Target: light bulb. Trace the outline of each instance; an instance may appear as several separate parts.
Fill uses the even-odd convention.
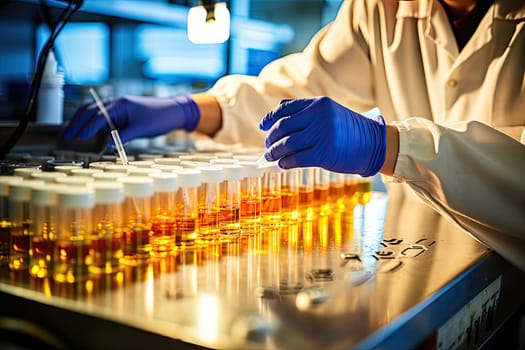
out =
[[[225,3],[221,2],[214,5],[214,13],[210,16],[204,6],[196,6],[191,8],[188,13],[188,25],[187,27],[188,37],[191,42],[197,44],[223,43],[229,38],[230,28],[230,14]]]

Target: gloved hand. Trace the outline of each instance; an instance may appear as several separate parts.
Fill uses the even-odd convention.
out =
[[[184,94],[168,98],[162,98],[135,96],[126,96],[104,103],[112,122],[119,131],[120,137],[123,143],[139,137],[152,137],[162,135],[174,129],[184,129],[192,132],[196,127],[200,119],[200,111],[196,103],[190,95]],[[109,129],[108,123],[96,105],[92,103],[79,108],[71,120],[64,133],[64,137],[69,140],[76,138],[85,140],[93,136],[102,129]],[[107,146],[114,146],[112,139]]]
[[[386,144],[386,128],[383,118],[379,115],[375,120],[363,116],[346,108],[327,97],[318,97],[305,99],[284,100],[273,110],[264,116],[260,124],[260,128],[265,131],[269,131],[266,138],[266,149],[265,158],[269,161],[278,161],[279,166],[283,168],[306,167],[314,166],[323,168],[334,172],[359,174],[363,176],[371,176],[376,174],[382,166],[385,160]]]

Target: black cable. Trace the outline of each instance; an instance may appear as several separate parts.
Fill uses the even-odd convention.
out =
[[[4,158],[7,153],[15,146],[23,134],[32,117],[35,115],[35,104],[41,84],[47,58],[50,51],[54,47],[54,42],[73,14],[81,7],[83,0],[71,0],[62,12],[56,22],[49,37],[41,51],[37,62],[36,71],[32,81],[29,97],[22,117],[13,133],[9,136],[0,149],[0,158]]]

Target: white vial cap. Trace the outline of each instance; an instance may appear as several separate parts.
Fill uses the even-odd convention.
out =
[[[154,173],[149,176],[153,179],[154,185],[154,192],[175,192],[178,187],[178,175],[174,173],[168,173],[161,172],[157,173]]]
[[[95,181],[94,178],[85,176],[67,176],[65,177],[56,179],[56,183],[61,184],[67,185],[71,185],[84,186],[90,183]]]
[[[158,173],[163,172],[159,169],[149,168],[130,168],[132,169],[128,169],[127,174],[129,176],[148,176],[154,173]]]
[[[149,197],[153,196],[154,192],[153,185],[153,180],[151,177],[131,176],[123,177],[116,180],[124,185],[124,193],[125,197],[136,198],[140,198]]]
[[[222,166],[224,170],[224,179],[227,180],[233,181],[234,180],[242,180],[244,176],[244,170],[242,166],[237,164],[224,164],[220,166]]]
[[[28,179],[32,178],[32,174],[35,172],[43,172],[39,169],[33,168],[15,168],[14,171],[14,175],[17,176],[19,176]]]
[[[88,187],[93,189],[95,193],[95,204],[118,204],[124,202],[124,187],[122,183],[114,181],[98,181],[89,184]]]
[[[90,176],[93,174],[97,173],[101,173],[104,171],[103,170],[92,168],[76,168],[78,169],[73,169],[70,171],[70,175],[77,176]]]
[[[207,162],[188,161],[183,161],[179,164],[184,168],[197,168],[207,166],[210,164]]]
[[[9,184],[14,181],[22,181],[24,177],[16,176],[0,176],[0,196],[4,197],[9,195]]]
[[[268,163],[264,165],[261,166],[261,170],[262,168],[265,173],[282,173],[283,171],[283,169],[281,168],[276,164],[272,162],[273,163]]]
[[[113,165],[117,165],[113,162],[105,161],[101,161],[99,162],[95,162],[89,163],[89,168],[103,170],[108,166]]]
[[[175,157],[163,157],[161,158],[156,158],[154,159],[154,163],[160,165],[179,165],[181,161],[179,158]]]
[[[88,209],[93,207],[95,203],[95,195],[93,189],[85,187],[79,186],[61,186],[58,190],[58,194],[57,203],[60,208],[79,209]]]
[[[83,169],[79,166],[71,165],[58,165],[53,168],[55,172],[60,172],[68,174],[73,170],[78,169]]]
[[[203,167],[199,167],[198,170],[200,170],[201,174],[201,179],[202,183],[220,183],[225,180],[224,179],[224,170],[222,167],[218,166],[207,166]]]
[[[154,169],[160,169],[162,172],[166,172],[170,173],[178,169],[182,169],[182,167],[177,165],[169,165],[159,164],[155,164],[151,167]]]
[[[234,154],[233,159],[236,159],[240,161],[257,161],[260,157],[261,156],[253,155],[235,155]]]
[[[136,161],[130,161],[128,164],[132,166],[134,166],[138,168],[148,168],[155,164],[153,160],[138,160]]]
[[[201,182],[201,174],[200,170],[196,169],[181,169],[174,172],[177,174],[178,178],[179,187],[195,187],[200,186]]]
[[[208,162],[211,164],[236,164],[240,161],[239,160],[231,158],[219,158],[215,159],[212,159]]]
[[[233,156],[233,153],[229,152],[214,152],[213,155],[217,156],[219,158],[225,159],[234,157]]]
[[[124,174],[126,174],[129,169],[133,169],[137,167],[130,165],[114,164],[112,165],[108,165],[108,166],[104,168],[104,171],[112,172],[116,172]]]
[[[32,178],[37,180],[41,180],[47,182],[54,182],[59,178],[67,177],[67,174],[59,172],[36,172],[32,174]]]
[[[247,178],[253,178],[262,177],[264,173],[264,169],[259,166],[256,162],[253,161],[249,162],[245,161],[243,162],[239,162],[238,164],[242,166],[244,169],[244,177]]]
[[[53,206],[57,204],[58,199],[58,192],[62,185],[46,185],[48,186],[36,187],[32,188],[31,193],[31,204],[38,206]]]
[[[13,181],[9,183],[9,200],[17,202],[29,201],[31,194],[31,190],[36,187],[45,187],[45,181],[33,180],[23,180],[21,181]]]
[[[103,172],[101,173],[96,173],[92,174],[92,176],[95,180],[96,181],[115,181],[120,178],[128,176],[126,174],[115,172]]]

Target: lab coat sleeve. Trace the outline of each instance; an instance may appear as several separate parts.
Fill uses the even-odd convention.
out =
[[[222,128],[215,136],[216,141],[226,143],[242,143],[248,145],[264,146],[264,134],[258,128],[261,118],[284,98],[291,98],[321,96],[329,96],[338,102],[359,112],[363,112],[375,106],[375,100],[373,88],[373,77],[367,40],[366,23],[371,17],[363,1],[344,1],[335,20],[317,33],[302,52],[290,54],[268,64],[258,76],[231,75],[220,78],[208,92],[217,98],[222,112]]]
[[[393,178],[394,182],[404,182],[437,211],[454,221],[476,238],[518,266],[525,270],[525,145],[517,140],[495,129],[476,121],[464,123],[460,126],[444,127],[422,118],[410,118],[404,121],[392,123],[399,129],[399,153]]]

